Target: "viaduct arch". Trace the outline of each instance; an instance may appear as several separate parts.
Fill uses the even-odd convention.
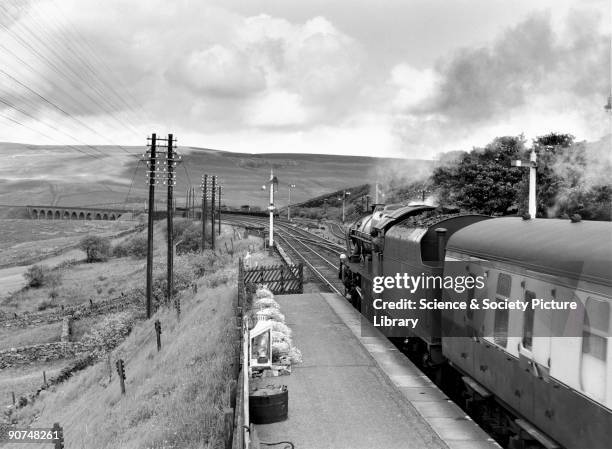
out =
[[[64,220],[108,220],[112,221],[116,220],[128,211],[123,209],[111,209],[95,208],[73,207],[48,206],[26,206],[30,219]]]

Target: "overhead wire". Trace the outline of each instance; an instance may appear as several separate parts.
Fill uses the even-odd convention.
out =
[[[143,109],[141,104],[133,97],[129,89],[124,89],[123,92],[129,98],[132,103],[128,102],[125,98],[113,89],[112,84],[99,75],[105,73],[112,75],[116,72],[109,67],[104,60],[98,57],[97,52],[92,49],[88,42],[81,34],[74,32],[68,27],[57,26],[57,30],[64,36],[65,41],[69,47],[73,44],[81,58],[89,68],[91,73],[97,78],[113,92],[121,102],[127,106],[131,110],[133,114],[137,116],[136,108],[140,109],[144,116],[148,116],[147,112]],[[78,50],[79,48],[90,56],[92,60],[103,66],[104,72],[94,69],[93,64],[88,61],[87,56],[82,56]],[[51,1],[51,3],[61,16],[63,11],[55,1]],[[118,82],[125,88],[125,84],[120,77]],[[54,14],[47,17],[58,18]],[[59,25],[60,18],[56,21]],[[37,7],[38,14],[41,14]]]
[[[26,40],[14,27],[10,27],[4,24],[0,23],[0,28],[4,29],[13,39],[23,47],[27,49],[47,63],[47,65],[59,75],[67,80],[72,85],[77,86],[81,78],[82,74],[77,73],[49,44],[43,41],[37,36],[25,25],[21,22],[18,22],[20,27],[23,28],[44,48],[57,58],[58,62],[65,64],[68,70],[65,70],[50,59],[31,43]],[[92,86],[93,91],[102,99],[102,103],[98,101],[85,90],[81,91],[83,95],[96,104],[112,119],[122,126],[128,129],[127,124],[115,117],[112,108],[118,108],[110,103],[100,92],[98,88]],[[0,6],[12,20],[17,20],[13,15],[8,13],[8,9],[3,5]],[[73,80],[70,72],[76,77]],[[109,111],[108,105],[112,106]],[[133,127],[133,131],[137,132]],[[103,101],[106,105],[102,104]]]
[[[107,137],[101,134],[66,110],[66,108],[59,105],[36,90],[18,79],[6,71],[0,69],[1,73],[61,113],[89,131],[108,141],[114,146],[129,154],[134,154],[122,146],[117,144]],[[25,41],[21,35],[10,29],[5,24],[0,24],[11,36],[11,37],[23,47],[29,49],[32,54],[39,57],[52,69],[58,74],[66,79],[70,85],[74,85],[74,82],[66,71],[61,70],[56,64],[54,64],[37,49],[32,45]],[[16,108],[18,112],[25,115],[34,120],[37,120],[53,130],[61,133],[76,141],[83,142],[71,135],[54,127],[30,114],[21,108]],[[42,76],[44,75],[5,46],[0,44],[1,48],[31,70]],[[89,71],[95,74],[95,69],[86,60],[82,55],[78,55],[78,58]],[[123,123],[114,116],[113,112],[97,104],[112,118],[118,122]],[[9,13],[7,8],[1,5],[0,6],[12,20],[16,20],[15,16]],[[75,104],[82,104],[73,96],[66,92],[66,96],[75,102]],[[53,85],[59,91],[65,90],[52,81],[47,79],[46,81]],[[34,34],[31,30],[21,24],[35,39],[42,43]],[[106,153],[90,145],[85,144],[91,149],[101,153]],[[100,77],[97,77],[100,83],[112,88],[109,84],[104,82]],[[15,105],[11,104],[5,100],[4,104],[15,109]],[[98,89],[96,93],[104,99],[104,94]],[[135,114],[134,110],[125,102],[123,103]],[[114,95],[118,98],[122,98],[119,94],[113,90]],[[108,103],[113,109],[121,109],[114,105]],[[23,126],[24,124],[15,120],[10,120]],[[39,134],[49,136],[46,134],[36,130]],[[44,30],[44,26],[40,26],[40,30]],[[53,52],[48,45],[44,45],[50,50]],[[94,100],[91,96],[87,95],[89,99]],[[78,74],[71,68],[72,73]],[[31,126],[26,128],[34,130]]]
[[[106,154],[94,146],[85,143],[74,137],[64,131],[37,118],[31,114],[17,106],[13,105],[11,102],[4,99],[0,96],[0,103],[4,104],[9,107],[26,116],[33,119],[38,121],[54,131],[61,133],[68,137],[93,150],[102,154]]]
[[[58,141],[52,137],[41,131],[31,127],[21,122],[3,114],[0,114],[0,118],[1,117],[16,124],[31,130],[39,134],[48,139]],[[87,156],[91,157],[95,159],[102,159],[100,156],[93,154],[88,153],[82,150],[78,147],[72,145],[68,145],[62,144],[65,146],[72,149],[77,151]]]
[[[84,127],[98,136],[108,140],[114,145],[118,147],[128,154],[134,154],[122,146],[117,144],[113,142],[105,136],[99,133],[88,125],[65,110],[61,107],[57,105],[53,102],[49,100],[44,96],[28,86],[24,84],[17,79],[0,68],[0,73],[6,76],[19,85],[35,95],[42,100],[60,112],[64,115],[72,119]]]
[[[112,108],[128,110],[137,118],[134,108],[129,104],[125,100],[116,90],[116,89],[101,76],[101,71],[94,68],[92,64],[74,45],[76,39],[67,36],[67,27],[62,27],[57,20],[55,26],[57,33],[53,33],[47,32],[44,25],[34,14],[30,14],[29,17],[47,37],[49,42],[53,41],[58,44],[60,48],[68,50],[84,68],[84,72],[88,72],[95,81],[100,84],[100,87],[114,96],[119,102],[112,102],[110,98],[105,96],[103,91],[92,83],[91,87],[95,89],[99,96],[105,100]],[[21,23],[22,28],[29,29],[25,23]],[[9,0],[14,4],[18,4],[18,0]],[[134,129],[134,123],[130,119],[131,125]],[[38,7],[35,7],[36,11],[40,14]],[[51,16],[47,16],[48,21]]]
[[[126,197],[123,203],[123,206],[126,207],[134,182],[137,171],[142,161],[139,159],[132,175],[132,180],[131,178],[130,186],[127,193]]]

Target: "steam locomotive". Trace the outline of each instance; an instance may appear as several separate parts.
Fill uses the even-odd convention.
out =
[[[612,223],[521,217],[493,217],[460,214],[457,210],[441,210],[424,204],[391,208],[378,208],[352,225],[347,232],[348,257],[343,255],[340,272],[349,299],[370,321],[375,317],[374,297],[390,302],[400,301],[405,292],[392,288],[381,294],[372,293],[376,278],[408,273],[428,277],[464,276],[484,279],[484,287],[466,289],[460,294],[438,286],[414,289],[413,296],[429,302],[450,298],[468,303],[486,298],[499,306],[491,310],[419,308],[410,311],[411,317],[420,319],[417,327],[404,329],[397,340],[410,357],[431,373],[435,380],[460,398],[469,412],[482,418],[483,425],[511,449],[538,448],[593,449],[609,448],[612,442],[612,347],[609,343],[611,330],[612,276]],[[575,305],[574,309],[552,311],[536,308],[510,310],[504,306],[514,299],[528,302],[537,298],[549,302],[569,297]],[[397,311],[387,310],[391,316],[399,316]],[[388,335],[393,338],[393,328]]]

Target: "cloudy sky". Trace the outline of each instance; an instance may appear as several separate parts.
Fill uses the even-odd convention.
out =
[[[529,138],[553,131],[573,133],[578,139],[595,140],[610,132],[610,116],[602,109],[610,92],[610,0],[378,0],[249,0],[2,0],[0,7],[0,141],[40,143],[143,145],[148,134],[174,132],[182,145],[248,152],[304,152],[433,158],[438,152],[482,146],[496,136],[524,134]]]

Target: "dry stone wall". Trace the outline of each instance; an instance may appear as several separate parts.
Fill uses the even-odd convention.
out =
[[[79,342],[54,342],[23,347],[0,351],[0,369],[9,368],[9,367],[29,365],[35,363],[44,362],[68,358],[72,358],[87,351],[87,348]]]
[[[75,319],[120,311],[135,305],[142,305],[142,295],[136,292],[131,292],[128,294],[102,301],[90,303],[85,303],[49,312],[22,313],[24,314],[10,316],[0,320],[0,326],[9,327],[26,327],[63,321],[65,317],[70,316]]]

